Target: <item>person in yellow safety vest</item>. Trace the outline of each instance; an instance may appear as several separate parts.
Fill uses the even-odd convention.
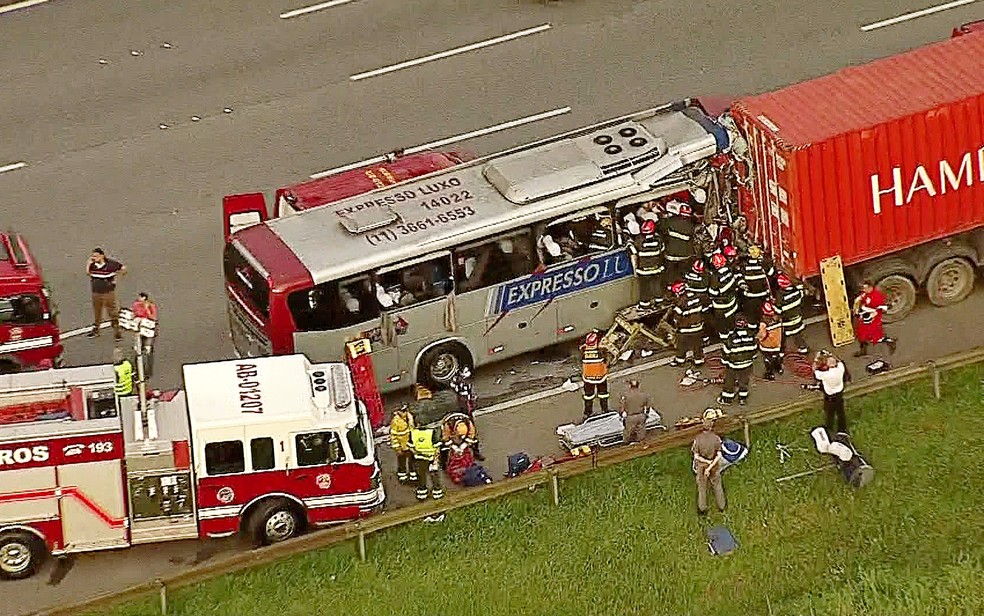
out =
[[[420,501],[426,500],[429,495],[436,500],[444,497],[444,491],[440,473],[439,454],[441,447],[440,430],[422,427],[411,429],[410,436],[410,447],[413,453],[418,480],[416,490],[416,498]],[[428,488],[428,477],[431,482]]]
[[[400,483],[418,482],[418,475],[413,461],[413,455],[410,448],[410,434],[415,427],[415,419],[409,408],[409,405],[404,403],[393,415],[390,424],[390,444],[397,456],[397,478]]]
[[[115,381],[115,392],[117,396],[128,396],[133,394],[133,367],[129,360],[124,357],[122,350],[115,348],[113,357],[114,361]]]
[[[584,413],[585,420],[593,414],[594,399],[598,397],[601,410],[604,413],[609,411],[608,403],[609,397],[608,383],[609,363],[606,350],[601,347],[601,337],[598,330],[594,330],[586,336],[584,343],[580,346],[582,366]]]

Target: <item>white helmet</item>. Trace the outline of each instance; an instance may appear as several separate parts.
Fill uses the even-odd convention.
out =
[[[543,245],[547,252],[549,256],[557,258],[561,256],[562,252],[560,245],[556,243],[550,235],[543,235]]]
[[[671,214],[676,215],[680,214],[680,208],[682,204],[676,200],[670,200],[666,205],[666,211]]]

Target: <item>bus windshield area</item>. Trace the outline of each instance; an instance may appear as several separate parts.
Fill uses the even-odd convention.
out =
[[[37,294],[23,294],[15,296],[0,298],[0,325],[29,325],[42,323],[45,319],[41,299]]]
[[[226,282],[230,285],[240,298],[246,301],[264,317],[269,317],[269,285],[265,279],[231,243],[225,246],[223,258],[223,265]]]

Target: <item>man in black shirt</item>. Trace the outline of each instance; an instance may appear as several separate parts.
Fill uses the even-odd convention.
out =
[[[121,263],[115,260],[107,258],[103,249],[97,247],[93,250],[87,265],[87,273],[90,278],[91,285],[92,303],[94,314],[93,329],[86,335],[91,338],[99,335],[99,329],[102,319],[103,309],[107,312],[117,341],[122,339],[118,318],[118,313],[115,292],[117,275],[125,275],[126,267]]]

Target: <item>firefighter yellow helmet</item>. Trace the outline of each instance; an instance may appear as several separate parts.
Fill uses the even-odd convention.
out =
[[[755,245],[753,245],[748,248],[748,253],[750,257],[754,259],[758,259],[762,255],[762,251],[760,247]]]
[[[469,432],[469,428],[466,422],[462,421],[458,421],[455,426],[455,432],[458,436],[463,437],[467,436]]]

